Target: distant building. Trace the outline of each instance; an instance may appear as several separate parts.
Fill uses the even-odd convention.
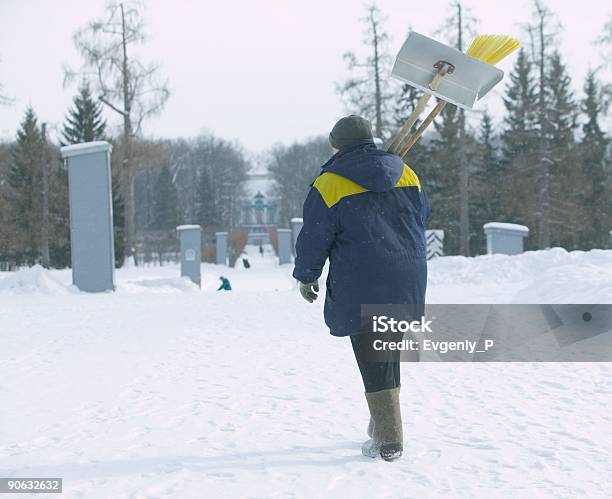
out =
[[[266,172],[249,173],[243,185],[244,195],[241,203],[238,227],[248,230],[248,244],[266,244],[270,242],[269,233],[270,229],[276,229],[280,219],[279,207],[279,203],[272,175]]]

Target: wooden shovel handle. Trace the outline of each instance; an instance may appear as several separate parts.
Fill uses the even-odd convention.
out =
[[[434,108],[420,126],[408,140],[399,153],[400,157],[404,159],[406,155],[422,135],[424,132],[437,116],[442,112],[446,105],[448,101],[440,101]]]
[[[418,118],[423,112],[432,95],[433,94],[423,94],[417,103],[414,110],[386,150],[391,153],[396,153],[398,152],[403,141],[410,130]]]
[[[418,118],[423,112],[429,101],[432,96],[430,93],[424,93],[417,103],[414,110],[386,149],[389,152],[396,153],[402,149],[402,144],[406,136]],[[454,67],[449,63],[438,61],[435,66],[438,71],[428,86],[433,91],[437,90],[442,80],[448,73],[452,73],[454,71]]]

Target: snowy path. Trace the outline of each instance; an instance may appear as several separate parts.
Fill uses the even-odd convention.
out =
[[[612,472],[612,364],[419,364],[402,366],[402,402],[406,450],[403,460],[390,464],[360,456],[367,416],[362,387],[348,341],[327,336],[321,317],[321,302],[309,307],[300,300],[287,268],[278,269],[266,258],[251,255],[252,269],[229,270],[205,266],[206,289],[201,294],[175,278],[176,268],[126,269],[118,272],[119,286],[116,294],[90,295],[69,292],[61,283],[70,280],[67,272],[33,273],[21,279],[25,291],[5,286],[15,274],[0,278],[0,329],[2,337],[0,392],[0,476],[63,476],[65,497],[105,498],[300,497],[608,497]],[[479,259],[469,261],[472,271],[449,258],[432,265],[430,296],[437,301],[481,299],[496,287],[499,301],[518,301],[529,292],[541,297],[545,283],[541,279],[521,293],[533,265],[557,283],[595,267],[590,281],[603,301],[612,288],[612,251],[586,256],[550,254],[528,265],[524,260],[538,255],[489,262],[501,271],[493,283],[478,280],[476,268],[487,264]],[[236,292],[212,293],[222,270],[229,276]]]

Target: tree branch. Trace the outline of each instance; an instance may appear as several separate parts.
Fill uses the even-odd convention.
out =
[[[116,107],[103,96],[99,96],[99,100],[106,105],[116,112],[123,116],[126,116],[127,114],[126,112]]]

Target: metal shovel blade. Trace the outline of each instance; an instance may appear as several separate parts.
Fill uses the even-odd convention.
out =
[[[502,80],[504,72],[496,67],[467,55],[460,51],[413,31],[409,35],[399,52],[392,71],[392,76],[404,81],[410,85],[451,103],[465,109],[472,109],[476,101],[480,99]],[[433,65],[439,61],[446,61],[454,66],[454,72],[447,74],[441,82],[437,91],[432,91],[428,86],[437,72]]]

